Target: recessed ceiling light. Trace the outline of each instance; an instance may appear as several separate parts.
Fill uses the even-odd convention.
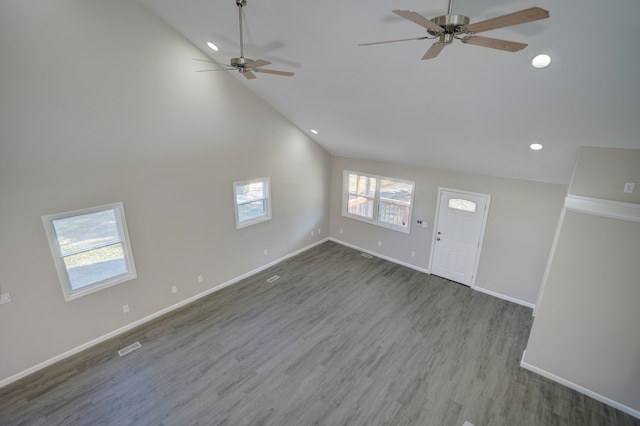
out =
[[[219,49],[215,44],[211,42],[207,42],[207,44],[212,50],[216,51],[220,50]]]
[[[313,129],[309,130],[312,131],[310,132],[316,135],[319,133],[317,130]]]
[[[551,60],[550,56],[545,54],[538,54],[540,55],[535,56],[532,61],[532,65],[536,68],[540,69],[545,68],[550,64]]]
[[[540,150],[544,147],[541,144],[537,143],[533,143],[530,145],[530,149],[536,151]]]

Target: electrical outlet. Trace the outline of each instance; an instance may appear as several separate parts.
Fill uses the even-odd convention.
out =
[[[339,233],[342,234],[343,234],[343,228],[339,228]]]
[[[310,234],[312,238],[314,235],[314,231],[312,230]]]
[[[415,257],[415,251],[411,251],[411,257]]]
[[[122,306],[123,313],[127,314],[130,310],[129,306],[130,305],[126,304]]]
[[[203,275],[198,275],[197,279],[199,283],[202,283],[203,281]]]
[[[4,294],[0,294],[0,304],[8,303],[12,301],[11,294],[9,293],[2,293]]]
[[[378,241],[378,247],[381,247],[382,245],[382,241]]]
[[[177,286],[172,286],[171,288],[171,292],[174,294],[177,293]]]
[[[321,234],[321,228],[318,228],[317,233],[320,234]]]
[[[268,250],[266,249],[264,249],[264,255],[267,256],[268,254]]]
[[[624,186],[623,192],[628,193],[633,193],[635,185],[635,183],[631,182],[626,182]]]

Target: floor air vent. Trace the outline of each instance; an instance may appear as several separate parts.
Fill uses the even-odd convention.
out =
[[[141,347],[141,344],[138,342],[136,342],[118,351],[119,356],[123,356]]]
[[[271,277],[266,280],[268,283],[272,283],[279,279],[280,277],[279,275],[275,275]]]
[[[373,257],[373,256],[367,253],[361,253],[360,255],[365,258],[370,259]]]

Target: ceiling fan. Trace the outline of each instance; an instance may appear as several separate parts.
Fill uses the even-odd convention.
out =
[[[550,16],[548,11],[539,7],[533,7],[487,20],[469,24],[470,20],[467,16],[452,14],[453,0],[449,0],[447,14],[432,19],[428,19],[413,11],[405,10],[393,10],[392,12],[421,26],[426,28],[428,35],[421,37],[360,44],[360,46],[364,46],[413,40],[432,39],[440,38],[427,51],[422,58],[422,60],[435,58],[442,50],[446,46],[452,43],[454,39],[460,40],[464,43],[507,51],[514,52],[524,49],[528,44],[474,35],[481,32],[517,25],[547,18]]]
[[[211,70],[200,70],[197,72],[202,72],[228,70],[236,70],[242,74],[247,79],[256,79],[254,72],[272,74],[284,76],[294,76],[293,72],[282,71],[260,68],[273,63],[263,59],[252,60],[244,57],[243,38],[243,32],[242,9],[246,4],[246,0],[236,0],[236,4],[238,7],[239,25],[240,33],[240,57],[235,58],[231,58],[229,64],[224,64],[213,61],[194,58],[194,60],[211,63],[224,67],[226,68]]]

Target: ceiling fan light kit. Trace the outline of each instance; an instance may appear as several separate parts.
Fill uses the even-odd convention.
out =
[[[405,10],[393,10],[392,12],[423,27],[427,30],[428,35],[421,37],[360,44],[362,46],[413,40],[432,39],[440,39],[430,47],[422,58],[424,60],[437,57],[444,47],[452,43],[455,38],[464,43],[511,52],[515,52],[524,49],[527,44],[475,35],[477,33],[511,26],[548,18],[550,12],[539,7],[534,7],[471,24],[468,16],[452,14],[453,0],[449,0],[447,14],[429,19],[413,11]]]
[[[211,63],[224,67],[222,68],[211,70],[200,70],[197,72],[202,72],[228,70],[236,70],[247,79],[255,79],[256,77],[255,72],[260,73],[264,73],[283,76],[294,76],[293,72],[282,71],[260,68],[271,64],[271,62],[263,59],[252,60],[244,57],[243,36],[243,31],[242,8],[246,6],[247,0],[234,0],[238,8],[239,29],[240,41],[240,57],[235,58],[231,58],[229,64],[224,64],[213,61],[193,58],[196,60]]]

